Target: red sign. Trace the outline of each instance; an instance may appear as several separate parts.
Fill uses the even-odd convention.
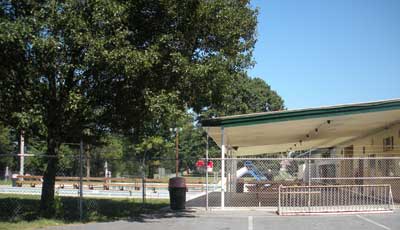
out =
[[[205,166],[205,162],[202,160],[198,160],[196,163],[196,167],[201,168],[199,167],[204,167]]]

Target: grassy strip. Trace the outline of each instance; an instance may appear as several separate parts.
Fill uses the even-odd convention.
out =
[[[8,222],[0,222],[0,230],[18,230],[22,229],[26,230],[44,228],[44,227],[53,226],[63,225],[66,224],[65,222],[60,220],[55,220],[42,219],[38,220],[30,221]]]
[[[0,180],[0,185],[11,185],[12,183],[10,180],[6,181],[7,180]]]
[[[0,194],[0,229],[15,229],[38,228],[43,226],[72,223],[79,221],[79,217],[78,198],[74,197],[56,197],[56,211],[54,220],[40,220],[39,213],[40,197],[29,195],[10,195]],[[83,207],[84,214],[83,219],[84,222],[102,221],[111,221],[115,220],[135,218],[142,214],[153,213],[163,207],[167,206],[170,201],[162,199],[146,199],[146,205],[141,204],[141,199],[124,199],[84,198]]]

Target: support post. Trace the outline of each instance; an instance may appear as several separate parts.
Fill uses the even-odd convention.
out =
[[[231,184],[232,186],[231,180],[232,180],[231,176],[232,168],[231,160],[230,160],[226,162],[227,168],[226,166],[227,170],[227,173],[226,171],[227,175],[226,186],[227,192],[231,192],[232,191]],[[231,159],[231,151],[228,147],[226,153],[229,159],[230,157]]]
[[[225,150],[226,152],[225,142],[224,127],[221,127],[221,208],[223,209],[225,206]]]
[[[20,132],[20,140],[19,147],[20,163],[20,169],[19,173],[22,177],[24,174],[24,155],[25,155],[24,151],[25,147],[24,136],[24,132],[22,129]]]
[[[83,141],[81,138],[80,145],[79,163],[80,168],[79,173],[79,207],[80,221],[84,220],[83,219]]]
[[[105,168],[104,174],[105,176],[103,177],[107,178],[108,176],[108,163],[109,162],[105,161],[104,170]]]
[[[279,215],[283,214],[280,212],[282,211],[281,208],[281,191],[282,185],[283,184],[279,185],[278,192],[278,215]]]
[[[145,184],[146,182],[145,178],[146,174],[146,170],[145,166],[146,164],[145,157],[143,158],[142,169],[142,205],[144,208],[146,201],[146,186]]]
[[[311,184],[311,162],[310,157],[311,159],[311,153],[312,149],[310,149],[308,157],[308,209],[310,213],[311,209],[311,186],[310,188]]]
[[[141,187],[142,191],[142,205],[144,206],[146,202],[146,197],[145,199],[146,195],[146,190],[145,183],[146,183],[144,174],[142,174],[142,189]]]
[[[176,177],[180,176],[179,175],[179,128],[176,128],[176,140],[175,138],[176,149],[175,154],[176,152],[175,161],[175,165]]]
[[[205,180],[206,184],[206,210],[208,210],[209,202],[209,190],[208,185],[209,187],[208,175],[209,177],[208,173],[209,151],[209,137],[208,130],[207,128],[206,145],[206,182]]]
[[[233,191],[231,192],[236,192],[237,190],[237,179],[236,175],[237,169],[237,159],[231,159],[232,165],[232,189]],[[234,155],[232,155],[232,158],[234,158]]]

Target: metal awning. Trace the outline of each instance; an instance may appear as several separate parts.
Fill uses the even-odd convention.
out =
[[[400,123],[400,99],[362,103],[313,108],[259,113],[221,117],[204,120],[201,122],[212,139],[220,146],[221,144],[221,127],[224,127],[225,140],[228,145],[237,148],[236,155],[256,155],[258,154],[305,150],[313,148],[328,148],[384,129]]]

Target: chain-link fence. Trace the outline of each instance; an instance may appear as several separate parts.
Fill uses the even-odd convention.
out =
[[[215,180],[208,183],[209,192],[205,202],[208,207],[259,207],[263,208],[268,207],[277,208],[283,201],[288,207],[316,206],[315,210],[325,211],[329,210],[334,211],[349,210],[361,210],[360,204],[370,205],[366,210],[371,210],[378,201],[382,201],[382,207],[392,208],[394,204],[400,204],[400,157],[376,157],[328,158],[318,158],[314,157],[306,158],[225,158],[224,177],[221,177],[221,171],[222,160],[217,158],[209,159],[215,163],[213,173],[209,173],[209,181]],[[287,200],[280,200],[279,192],[283,194],[292,193]],[[309,188],[312,188],[311,193],[316,195],[308,195]],[[343,203],[348,200],[353,202]],[[349,209],[343,209],[344,205]],[[320,207],[327,207],[326,210]]]
[[[0,220],[5,221],[32,220],[40,218],[40,201],[43,188],[43,176],[48,160],[56,158],[58,162],[55,180],[55,210],[54,217],[66,221],[86,221],[109,220],[132,218],[136,218],[141,214],[158,210],[169,205],[169,199],[168,182],[170,178],[175,176],[175,159],[162,158],[158,159],[142,159],[133,157],[129,158],[109,156],[105,153],[95,154],[90,154],[86,148],[81,148],[79,144],[70,144],[68,148],[64,146],[57,157],[40,154],[24,154],[23,174],[21,174],[21,156],[16,154],[0,155],[0,162],[2,167],[0,187]],[[187,198],[192,200],[205,193],[205,184],[204,172],[192,168],[193,162],[181,158],[179,175],[186,177],[188,189]]]
[[[270,208],[295,212],[308,211],[328,212],[334,211],[389,210],[400,203],[400,157],[382,157],[378,154],[370,157],[303,158],[227,158],[223,160],[218,158],[195,160],[180,159],[180,176],[185,177],[188,189],[186,197],[188,207],[215,208],[219,207],[242,208]],[[55,190],[55,216],[66,221],[91,220],[108,220],[134,217],[140,213],[167,206],[169,201],[168,179],[175,176],[175,159],[155,159],[147,160],[106,157],[106,154],[90,155],[77,145],[58,155],[58,167],[56,171]],[[40,197],[43,187],[43,173],[50,156],[37,154],[25,157],[24,174],[20,173],[20,155],[0,155],[2,165],[11,165],[3,169],[0,187],[0,219],[5,220],[29,220],[39,218]]]

